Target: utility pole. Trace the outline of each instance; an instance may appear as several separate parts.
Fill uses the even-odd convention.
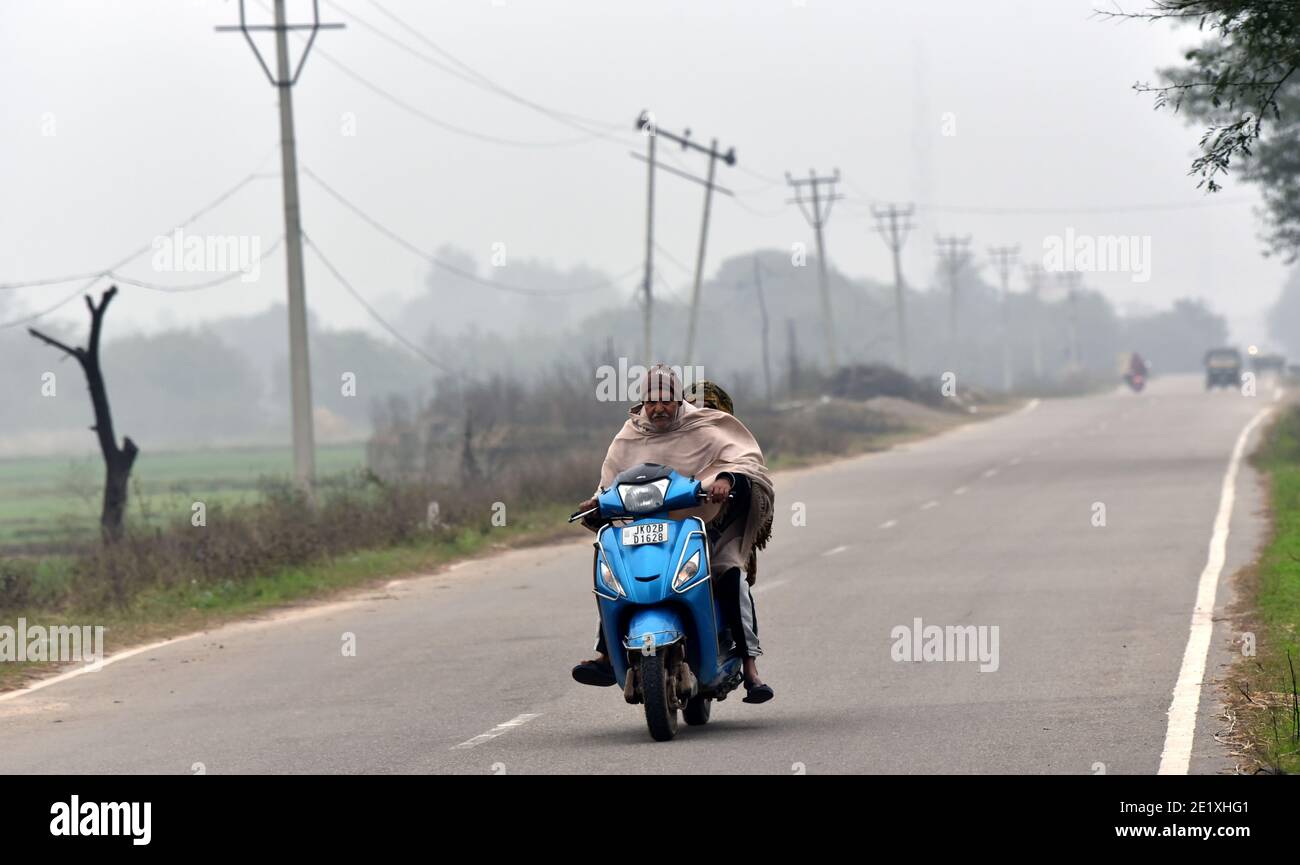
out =
[[[246,17],[244,0],[239,1],[240,23],[236,26],[220,26],[215,29],[220,32],[242,32],[271,85],[278,88],[287,271],[291,385],[292,426],[295,478],[299,486],[310,496],[314,479],[314,440],[302,247],[302,237],[292,99],[292,88],[296,83],[317,33],[320,29],[342,29],[342,23],[320,23],[317,0],[313,0],[313,21],[309,24],[287,24],[285,12],[285,0],[274,0],[274,25],[248,25]],[[251,35],[252,31],[274,31],[276,47],[276,73],[272,73]],[[303,53],[291,75],[287,41],[289,30],[310,30]]]
[[[819,279],[829,373],[834,373],[838,367],[838,358],[835,340],[826,262],[823,228],[829,217],[833,202],[844,197],[834,192],[834,186],[841,178],[837,167],[832,176],[819,176],[810,168],[808,179],[795,179],[786,171],[786,182],[794,189],[795,197],[786,202],[797,204],[804,217],[815,230],[819,271]],[[804,187],[810,188],[811,201],[803,197]],[[823,193],[821,188],[824,184],[828,190]]]
[[[647,158],[632,152],[633,157],[648,162],[646,286],[646,328],[647,364],[655,361],[650,355],[651,266],[653,251],[653,220],[654,172],[659,168],[705,186],[704,208],[694,278],[686,353],[683,363],[693,363],[697,318],[711,210],[712,193],[715,189],[727,195],[733,195],[731,191],[718,186],[714,183],[716,164],[719,159],[731,167],[736,164],[734,147],[723,153],[718,150],[717,140],[713,139],[709,147],[705,147],[691,140],[689,128],[681,136],[659,129],[651,113],[645,110],[637,118],[637,128],[645,133],[649,139],[649,153]],[[683,150],[693,149],[709,156],[707,179],[703,180],[665,165],[657,165],[655,161],[655,139],[660,136],[680,145]]]
[[[795,321],[791,318],[786,318],[787,325],[788,377],[789,381],[790,399],[794,399],[798,391],[800,380],[799,359],[796,338]]]
[[[900,370],[906,373],[910,373],[905,317],[905,291],[901,269],[901,249],[907,238],[907,233],[915,227],[905,222],[913,215],[913,206],[909,205],[904,208],[891,204],[884,208],[872,207],[872,212],[878,223],[876,229],[881,235],[891,250],[893,258],[898,346]]]
[[[765,386],[766,402],[770,406],[773,400],[770,364],[769,345],[769,321],[761,279],[760,266],[757,253],[753,257],[753,271],[754,283],[757,294],[761,316],[761,347],[762,351]]]
[[[1042,382],[1044,374],[1041,346],[1041,290],[1044,279],[1045,269],[1041,264],[1034,262],[1025,267],[1026,279],[1029,285],[1032,302],[1031,323],[1034,378],[1036,382]]]
[[[997,267],[1000,276],[1001,294],[1000,303],[1001,311],[1002,379],[1003,390],[1009,392],[1013,386],[1013,375],[1011,358],[1009,316],[1009,276],[1013,261],[1019,254],[1019,245],[990,247],[989,252]]]
[[[647,367],[656,362],[652,351],[653,259],[655,153],[656,133],[653,118],[648,111],[643,111],[637,121],[637,129],[645,133],[647,140],[648,156],[646,160],[648,168],[647,175],[646,251],[643,281],[643,341],[644,361]]]
[[[957,330],[957,317],[959,286],[958,278],[961,270],[969,260],[970,235],[959,237],[955,235],[936,236],[939,257],[948,274],[950,291],[948,341],[948,361],[950,366],[956,358]]]
[[[1068,304],[1069,348],[1070,368],[1077,371],[1081,363],[1079,340],[1078,315],[1078,290],[1081,280],[1081,274],[1077,271],[1062,271],[1060,277],[1066,288],[1066,299]]]

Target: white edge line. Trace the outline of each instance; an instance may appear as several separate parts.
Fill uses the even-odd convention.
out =
[[[1205,566],[1199,579],[1195,604],[1192,614],[1189,635],[1168,713],[1168,726],[1157,774],[1188,774],[1200,698],[1213,628],[1213,615],[1219,580],[1226,561],[1226,547],[1235,495],[1235,481],[1248,437],[1273,409],[1269,407],[1259,411],[1241,431],[1236,441],[1222,482],[1219,506],[1214,522]]]
[[[24,688],[0,693],[0,702],[9,701],[88,673],[96,672],[119,661],[175,643],[190,639],[201,634],[196,633],[136,647],[116,653],[103,659],[102,662],[80,666],[57,675],[41,679]]]

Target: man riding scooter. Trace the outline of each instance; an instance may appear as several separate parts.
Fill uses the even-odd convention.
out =
[[[680,474],[697,478],[708,491],[707,504],[683,513],[698,514],[707,525],[710,547],[710,574],[733,637],[744,660],[745,703],[761,703],[771,699],[775,692],[760,679],[755,660],[762,651],[758,641],[756,611],[744,570],[773,509],[774,491],[760,448],[750,432],[738,419],[723,411],[697,407],[683,400],[681,381],[667,365],[657,364],[648,371],[644,383],[644,400],[630,410],[628,418],[610,446],[602,467],[599,490],[607,488],[621,471],[641,463],[655,463],[673,468]],[[617,683],[601,631],[597,634],[596,657],[573,667],[573,678],[584,685],[611,686]],[[579,511],[591,510],[596,504],[595,496],[579,506]],[[593,530],[600,526],[590,520],[583,522]]]
[[[1128,369],[1124,376],[1126,382],[1136,393],[1142,390],[1149,375],[1149,369],[1146,363],[1139,353],[1135,351],[1131,353]]]

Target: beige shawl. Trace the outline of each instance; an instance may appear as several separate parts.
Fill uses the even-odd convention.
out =
[[[600,488],[607,489],[619,472],[642,463],[656,463],[671,467],[680,474],[697,478],[707,488],[722,472],[745,474],[753,485],[749,512],[744,519],[734,521],[712,547],[711,553],[712,571],[718,575],[732,567],[749,568],[751,584],[756,571],[756,558],[751,551],[764,547],[770,533],[774,499],[774,488],[760,448],[753,436],[740,420],[727,413],[680,402],[677,415],[667,429],[659,431],[643,416],[641,404],[632,408],[623,427],[611,443],[601,470]],[[722,519],[721,506],[713,505],[695,510],[707,522]]]

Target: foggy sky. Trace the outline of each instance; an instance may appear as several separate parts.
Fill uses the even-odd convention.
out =
[[[741,169],[720,166],[718,182],[740,192],[746,209],[722,197],[715,202],[708,271],[730,254],[813,242],[780,177],[839,167],[845,182],[826,234],[831,264],[849,275],[890,279],[889,257],[868,216],[867,200],[915,201],[944,208],[919,212],[904,263],[913,286],[931,283],[935,232],[972,234],[981,262],[989,245],[1020,243],[1024,260],[1041,260],[1048,235],[1150,235],[1151,281],[1135,284],[1128,273],[1087,276],[1120,308],[1163,307],[1180,297],[1202,297],[1227,317],[1238,341],[1264,341],[1259,315],[1280,291],[1285,269],[1259,253],[1254,190],[1236,181],[1208,200],[1186,173],[1199,131],[1130,89],[1198,40],[1194,29],[1097,19],[1090,2],[854,2],[850,0],[664,0],[610,3],[606,0],[381,0],[383,4],[474,69],[526,98],[617,127],[620,141],[592,140],[573,146],[501,146],[439,129],[389,104],[314,52],[294,93],[300,163],[430,253],[447,244],[474,255],[486,277],[495,244],[504,244],[508,259],[542,258],[565,270],[584,263],[616,275],[639,265],[644,254],[645,169],[628,155],[635,115],[649,107],[662,127],[735,147]],[[276,96],[240,35],[212,31],[238,19],[234,0],[6,0],[0,7],[0,79],[6,82],[1,118],[0,283],[98,269],[142,245],[254,170],[278,172]],[[320,33],[316,47],[420,110],[479,134],[536,142],[570,141],[584,134],[406,55],[322,0],[322,17],[349,27]],[[425,289],[429,267],[366,225],[303,177],[304,229],[368,298],[389,310]],[[126,288],[110,322],[113,331],[148,330],[263,309],[284,297],[283,258],[276,256],[257,281],[177,296]],[[192,229],[199,233],[258,234],[266,247],[283,233],[279,180],[256,181]],[[701,209],[700,188],[661,174],[656,235],[675,259],[693,264]],[[372,328],[362,310],[307,253],[308,303],[325,324]],[[434,53],[363,0],[347,0],[346,9],[426,54]],[[28,311],[51,304],[76,288],[76,283],[13,292]],[[122,270],[146,280],[182,283],[204,275],[155,273],[146,254]],[[1080,210],[1016,215],[957,212],[962,207]],[[689,276],[659,255],[663,275],[684,295]],[[1186,203],[1192,209],[1094,212],[1101,208]],[[702,174],[705,160],[688,152],[669,162]],[[74,302],[50,317],[82,322],[85,307]],[[308,20],[310,3],[290,0],[290,20]],[[270,13],[251,0],[250,19],[266,22]]]

